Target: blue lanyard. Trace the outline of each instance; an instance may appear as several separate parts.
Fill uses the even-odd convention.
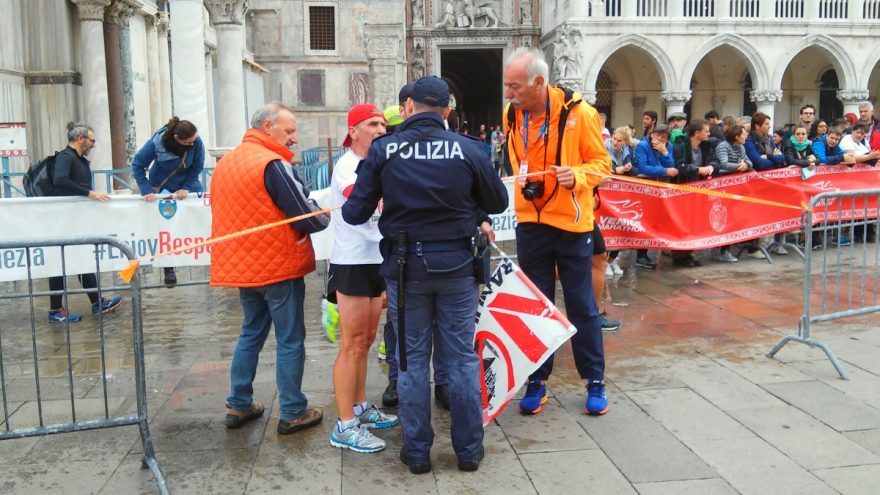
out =
[[[529,122],[529,115],[526,109],[523,113],[523,140],[524,144],[523,147],[524,151],[523,152],[525,158],[527,154],[528,144]],[[539,131],[538,138],[536,139],[540,140],[546,133],[548,126],[549,114],[549,110],[546,116],[542,125]],[[549,96],[548,98],[548,108],[549,106]],[[546,141],[545,144],[546,147]]]

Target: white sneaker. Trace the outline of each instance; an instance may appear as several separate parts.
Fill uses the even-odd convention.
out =
[[[757,250],[753,252],[748,254],[749,257],[756,259],[766,259],[766,255],[761,251]]]
[[[611,264],[610,263],[606,266],[605,275],[607,277],[612,277],[614,276],[614,272]]]
[[[720,253],[718,260],[724,262],[736,262],[739,260],[728,251],[725,251]]]
[[[771,253],[778,255],[784,256],[789,254],[789,252],[782,245],[778,245],[771,249]]]
[[[617,259],[616,259],[607,265],[609,266],[607,267],[611,268],[613,275],[616,276],[622,275],[624,274],[624,270],[619,266]],[[607,273],[607,268],[606,270],[606,275]]]

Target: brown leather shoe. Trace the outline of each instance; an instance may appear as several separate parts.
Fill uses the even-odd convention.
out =
[[[236,429],[241,427],[249,421],[261,417],[265,409],[263,405],[257,402],[252,402],[251,406],[246,410],[237,410],[226,404],[226,411],[225,426],[230,429]]]
[[[286,435],[294,433],[298,431],[318,425],[323,420],[323,411],[319,408],[307,408],[306,412],[298,418],[290,420],[279,419],[277,430],[279,435]]]

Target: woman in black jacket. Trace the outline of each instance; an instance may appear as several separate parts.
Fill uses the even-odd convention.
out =
[[[84,196],[104,203],[110,200],[110,196],[92,189],[92,178],[89,161],[86,157],[95,145],[95,135],[92,129],[84,124],[70,122],[68,126],[68,146],[58,153],[52,166],[52,177],[54,196]],[[79,314],[69,312],[63,305],[63,294],[50,295],[50,310],[47,317],[50,322],[76,322],[82,318]],[[99,298],[97,291],[86,292],[92,304],[92,314],[112,312],[123,303],[122,297],[116,295],[113,299]],[[97,285],[97,275],[92,273],[77,275],[84,289],[95,289]],[[62,291],[66,287],[64,276],[49,277],[49,286],[51,291]]]
[[[813,152],[810,140],[808,138],[808,132],[805,126],[797,125],[794,129],[792,136],[787,140],[783,142],[786,165],[796,165],[813,171],[818,163],[818,159]]]

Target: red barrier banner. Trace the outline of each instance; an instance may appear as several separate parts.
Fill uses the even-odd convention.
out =
[[[653,249],[698,250],[727,245],[798,229],[801,225],[801,214],[795,209],[778,207],[672,189],[661,184],[651,185],[614,180],[601,188],[601,201],[597,216],[607,249]],[[732,175],[686,184],[692,187],[769,200],[794,206],[808,205],[812,197],[824,192],[876,189],[880,186],[880,169],[865,165],[847,166],[817,166],[816,174],[807,180],[801,179],[801,168],[795,167]],[[876,195],[865,205],[850,201],[844,205],[827,205],[828,220],[848,219],[854,216],[876,218],[878,213]],[[824,207],[814,212],[814,221],[826,220]]]

